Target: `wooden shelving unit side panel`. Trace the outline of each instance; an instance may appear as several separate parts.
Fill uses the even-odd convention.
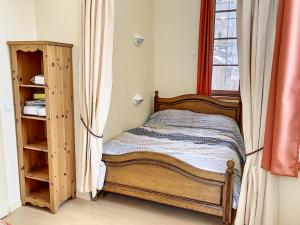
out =
[[[33,137],[32,132],[24,130],[22,123],[22,108],[23,104],[27,97],[27,93],[20,93],[20,85],[24,84],[29,81],[29,76],[43,72],[42,61],[39,63],[36,62],[39,61],[43,51],[45,50],[43,45],[29,45],[25,46],[21,45],[10,45],[11,61],[12,78],[13,82],[13,88],[15,108],[16,129],[17,133],[18,160],[19,164],[20,188],[21,196],[21,200],[24,205],[26,202],[26,195],[25,168],[24,156],[23,152],[24,146],[29,141],[28,138],[31,134],[32,139]],[[28,52],[38,52],[31,57],[26,58],[23,53]],[[18,58],[24,60],[24,66],[19,66]],[[27,65],[31,65],[30,67]]]
[[[75,167],[74,163],[75,159],[74,134],[73,96],[72,63],[72,49],[69,47],[48,45],[45,63],[44,67],[48,68],[45,72],[46,86],[46,91],[45,91],[47,103],[46,107],[47,115],[47,128],[48,140],[49,162],[50,195],[51,208],[57,209],[60,204],[67,199],[74,196],[75,188]]]

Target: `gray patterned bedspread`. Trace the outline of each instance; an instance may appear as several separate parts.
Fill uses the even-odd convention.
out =
[[[227,166],[226,164],[228,160],[234,160],[235,164],[234,185],[233,208],[237,208],[241,183],[241,167],[245,161],[245,154],[244,143],[238,127],[235,121],[231,118],[219,115],[214,115],[195,113],[185,110],[164,110],[153,114],[145,125],[141,127],[129,130],[120,136],[104,145],[104,154],[115,155],[123,154],[131,152],[136,152],[141,150],[146,151],[162,153],[174,157],[187,163],[197,168],[209,171],[225,173]]]

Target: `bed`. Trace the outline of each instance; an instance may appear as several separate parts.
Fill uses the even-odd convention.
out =
[[[104,145],[103,160],[107,167],[104,187],[103,191],[117,193],[179,207],[222,217],[224,224],[231,224],[233,208],[237,205],[242,169],[245,158],[243,142],[239,129],[241,122],[241,106],[239,101],[226,101],[198,95],[185,95],[172,98],[160,98],[156,90],[154,101],[154,113],[144,126],[132,129]]]

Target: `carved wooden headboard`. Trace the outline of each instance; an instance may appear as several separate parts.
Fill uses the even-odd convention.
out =
[[[154,112],[168,109],[189,110],[194,112],[210,114],[218,114],[222,115],[227,116],[235,120],[241,129],[241,104],[240,100],[236,101],[221,101],[216,98],[198,95],[193,94],[189,95],[183,95],[172,98],[161,98],[158,96],[158,92],[156,90],[154,100]]]

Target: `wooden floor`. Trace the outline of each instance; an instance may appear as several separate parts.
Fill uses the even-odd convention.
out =
[[[58,212],[54,215],[45,210],[41,210],[30,206],[25,206],[18,209],[3,220],[13,225],[82,225],[86,224],[91,225],[218,225],[222,224],[221,218],[216,217],[164,205],[113,194],[107,194],[104,198],[97,202],[93,202],[81,199],[74,199],[67,202],[61,206]]]

